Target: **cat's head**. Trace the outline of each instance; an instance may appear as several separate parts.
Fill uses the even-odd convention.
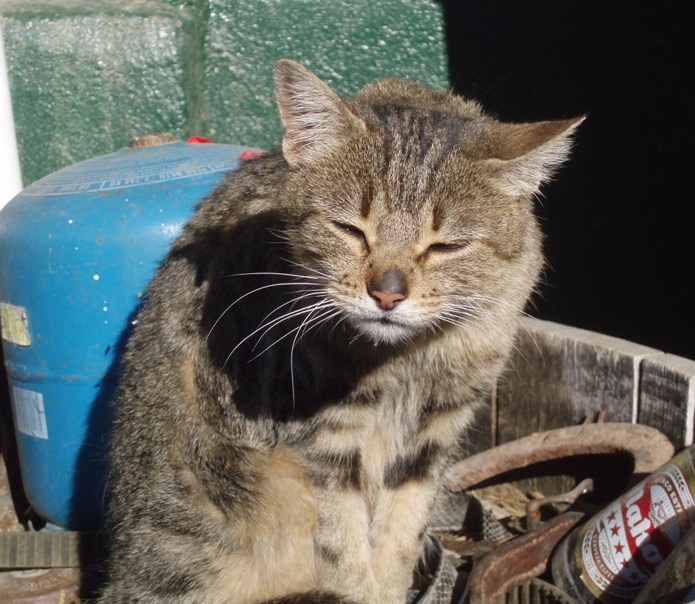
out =
[[[318,280],[327,305],[375,343],[397,343],[454,325],[495,327],[496,320],[519,313],[535,284],[542,264],[539,235],[531,198],[570,152],[570,135],[582,119],[506,125],[486,116],[476,103],[404,80],[382,80],[366,87],[350,100],[342,100],[322,81],[297,63],[282,59],[275,69],[276,95],[285,132],[282,149],[290,171],[284,203],[288,219],[287,237],[296,261]]]

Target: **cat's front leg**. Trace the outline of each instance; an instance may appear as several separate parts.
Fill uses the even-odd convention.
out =
[[[373,566],[375,576],[379,586],[379,596],[375,601],[381,604],[401,604],[405,601],[408,588],[411,584],[413,571],[422,552],[422,544],[430,514],[436,488],[432,481],[408,480],[402,484],[384,491],[380,497],[372,527],[372,533],[376,541]]]
[[[316,498],[318,506],[318,527],[315,544],[316,575],[318,588],[339,593],[361,604],[374,604],[381,603],[378,586],[372,567],[372,550],[368,538],[368,518],[364,499],[357,489],[336,487],[316,488]]]

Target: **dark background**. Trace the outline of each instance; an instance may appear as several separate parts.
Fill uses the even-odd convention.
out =
[[[537,208],[547,235],[546,250],[549,265],[532,315],[605,333],[695,359],[695,199],[693,177],[693,50],[695,2],[672,2],[548,0],[456,0],[443,2],[451,80],[456,91],[480,101],[488,112],[505,121],[530,121],[588,115],[578,133],[572,159],[544,189]]]

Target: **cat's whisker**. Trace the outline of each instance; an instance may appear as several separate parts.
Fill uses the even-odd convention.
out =
[[[300,294],[304,294],[314,292],[318,295],[324,295],[325,297],[326,293],[325,288],[321,287],[315,287],[313,288],[307,288],[298,290],[294,293]]]
[[[538,353],[543,353],[536,337],[532,332],[529,327],[520,322],[520,329],[523,329],[526,334],[530,337]],[[531,315],[526,315],[529,316]]]
[[[335,312],[332,308],[332,306],[326,299],[326,303],[323,308],[328,308],[322,315],[315,317],[308,316],[307,319],[311,318],[311,321],[307,322],[306,320],[301,323],[300,328],[297,332],[297,341],[299,341],[310,328],[310,326],[314,326],[314,321],[318,319],[328,313]]]
[[[479,312],[473,312],[469,309],[458,307],[444,309],[439,316],[441,320],[455,326],[459,326],[474,325],[481,322],[484,325],[488,325]]]
[[[264,337],[269,330],[282,322],[290,319],[295,316],[300,316],[305,313],[310,311],[314,305],[309,307],[287,313],[267,323],[261,324],[254,330],[239,341],[227,356],[223,365],[223,369],[230,359],[241,346],[252,337],[262,331],[259,341]]]
[[[290,372],[291,384],[293,407],[294,407],[296,396],[295,390],[294,375],[294,362],[293,364],[295,347],[300,337],[302,330],[307,323],[311,318],[313,313],[316,312],[315,310],[310,313],[307,316],[299,327],[298,327],[290,349]],[[330,302],[326,299],[326,304],[330,306]]]
[[[468,304],[475,301],[490,302],[508,309],[518,316],[523,316],[530,317],[532,316],[520,309],[515,305],[509,303],[501,299],[482,295],[453,295],[452,299],[464,300]],[[492,316],[496,313],[493,309],[482,307],[479,303],[477,305],[481,312],[481,315]],[[495,328],[495,324],[493,320],[489,324],[490,327]]]
[[[462,321],[462,320],[449,317],[443,315],[440,317],[440,321],[449,324],[453,326],[458,327],[464,326],[471,323],[470,321]]]
[[[257,340],[252,349],[253,352],[268,333],[274,328],[284,321],[301,316],[305,314],[310,314],[316,310],[323,303],[319,302],[307,307],[287,313],[267,326],[260,326],[262,327],[255,331],[257,332],[264,327],[266,328]],[[295,329],[294,328],[276,340],[260,352],[254,359],[262,354],[278,342],[285,338],[288,334],[293,333]]]
[[[442,314],[446,314],[450,318],[460,322],[460,325],[468,325],[479,324],[486,328],[499,333],[505,333],[499,327],[494,319],[496,315],[494,311],[484,307],[471,299],[467,299],[465,304],[455,304],[447,303],[443,305],[445,309]]]
[[[325,313],[317,317],[313,318],[311,323],[305,326],[303,331],[300,336],[300,340],[307,334],[314,329],[325,323],[329,321],[333,318],[337,316],[342,315],[339,321],[336,322],[336,325],[345,318],[342,310],[338,309],[333,311],[332,313]],[[336,327],[334,326],[331,331]]]
[[[294,305],[298,304],[301,300],[313,297],[325,297],[325,292],[321,289],[304,289],[294,293],[302,293],[303,295],[293,298],[279,305],[265,316],[259,323],[260,326],[262,324],[280,310],[286,306],[290,306],[290,310],[293,310]]]
[[[322,305],[325,311],[319,315],[311,318],[311,321],[302,323],[299,327],[300,331],[298,341],[307,333],[320,325],[336,316],[343,314],[341,310],[335,310],[335,304],[327,300],[326,299],[326,304]],[[298,329],[294,329],[289,333],[294,333]],[[322,310],[317,308],[316,310]]]
[[[476,313],[481,314],[487,312],[487,308],[481,304],[479,300],[474,300],[470,298],[465,298],[455,302],[450,303],[452,307],[456,308],[463,309],[472,314]]]
[[[259,287],[243,294],[227,306],[222,312],[212,326],[205,337],[205,341],[207,342],[212,332],[229,310],[242,300],[255,293],[271,288],[284,286],[286,287],[300,285],[306,285],[304,286],[314,285],[313,283],[293,282],[281,282],[279,283],[274,283]]]
[[[286,242],[290,240],[286,233],[283,232],[278,229],[267,227],[266,230],[267,232],[276,238],[280,240],[280,242]]]
[[[481,308],[468,305],[467,306],[463,306],[451,308],[448,311],[449,314],[453,316],[454,315],[469,319],[476,319],[480,320],[484,319],[485,311]]]
[[[462,299],[468,301],[476,301],[487,302],[507,308],[516,314],[521,314],[519,315],[529,317],[531,316],[522,309],[519,309],[517,306],[499,298],[477,294],[472,295],[470,294],[451,295],[451,299]]]
[[[458,307],[458,309],[445,311],[442,315],[442,320],[453,325],[460,326],[471,325],[480,322],[486,328],[496,333],[505,334],[504,330],[494,321],[494,312],[488,309],[481,309],[482,313],[469,313]],[[510,345],[514,351],[523,359],[527,362],[527,358],[523,353],[514,340]]]
[[[329,333],[329,337],[333,335],[335,329],[343,322],[347,319],[347,317],[342,311],[338,311],[338,315],[339,313],[341,315],[339,319],[335,322],[331,329]]]
[[[300,316],[305,312],[307,315],[299,326],[294,328],[275,340],[247,362],[252,362],[283,340],[295,334],[290,351],[290,373],[293,405],[295,401],[294,373],[293,362],[295,347],[299,340],[311,329],[329,320],[341,312],[334,310],[334,304],[327,299],[325,299],[317,303],[308,307],[284,316],[283,321],[290,316]],[[259,342],[268,332],[270,327],[259,337]],[[313,315],[328,307],[327,311],[316,316]],[[278,324],[277,321],[274,326]]]
[[[478,304],[471,304],[469,300],[465,303],[446,303],[442,305],[443,311],[451,313],[455,313],[468,316],[474,316],[483,314],[486,311]]]
[[[301,279],[317,279],[319,278],[312,275],[301,274],[282,272],[244,272],[242,273],[233,273],[225,275],[224,274],[224,278],[236,277],[245,276],[272,276],[295,277]]]
[[[259,337],[252,349],[253,352],[266,335],[275,327],[287,320],[301,316],[305,314],[312,315],[310,314],[325,307],[330,304],[326,301],[321,301],[306,307],[295,311],[291,311],[274,320],[267,324],[260,326],[245,338],[245,340],[263,330],[263,332]],[[299,328],[294,328],[278,338],[248,361],[250,362],[256,359],[275,345],[296,331]]]
[[[298,262],[288,259],[282,259],[289,264],[297,267],[311,272],[330,281],[336,282],[338,281],[335,277],[321,271],[312,267],[307,266]]]
[[[244,338],[247,339],[261,332],[262,332],[258,338],[252,349],[253,351],[263,339],[271,330],[279,325],[279,324],[298,316],[311,312],[316,306],[322,304],[322,300],[310,305],[296,310],[292,309],[285,313],[269,321],[259,323],[256,329]],[[296,302],[294,299],[292,302]]]
[[[428,329],[430,333],[434,334],[438,331],[442,333],[446,333],[444,327],[439,323],[441,322],[434,320],[436,321],[432,321],[427,324],[427,329]]]

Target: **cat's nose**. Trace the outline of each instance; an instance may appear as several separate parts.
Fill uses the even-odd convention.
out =
[[[400,302],[406,298],[407,294],[407,283],[405,275],[398,269],[394,268],[386,271],[379,280],[373,279],[368,286],[368,292],[381,308],[385,310],[392,310]]]

